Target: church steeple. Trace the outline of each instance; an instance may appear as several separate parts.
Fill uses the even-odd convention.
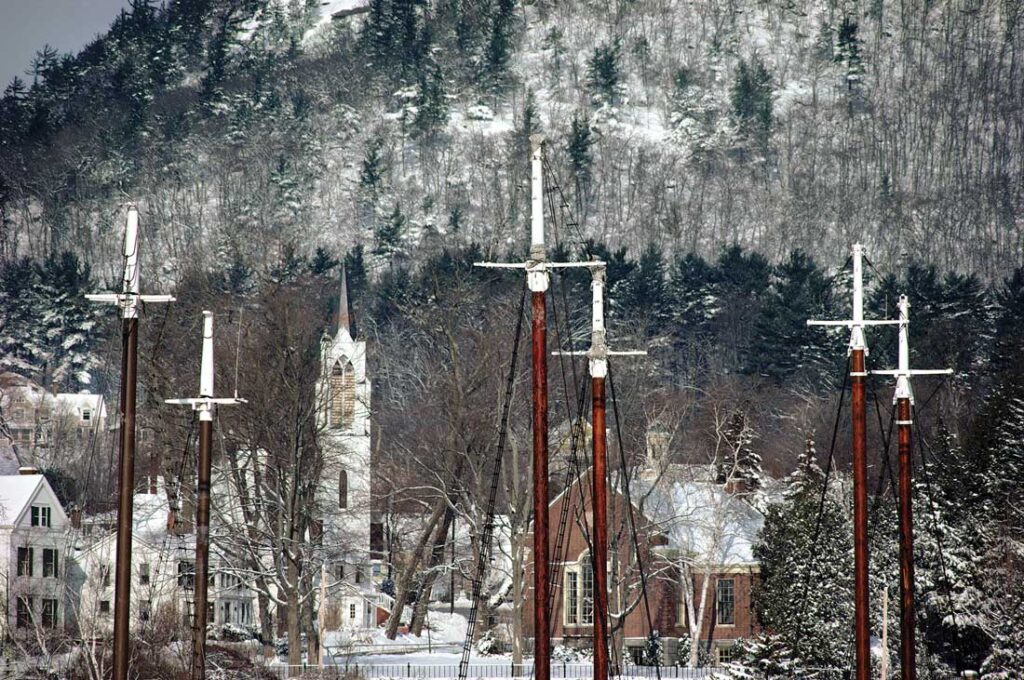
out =
[[[344,331],[351,339],[352,335],[350,318],[349,301],[347,287],[347,277],[345,265],[346,264],[342,263],[341,276],[341,285],[337,319],[338,331],[339,336]]]

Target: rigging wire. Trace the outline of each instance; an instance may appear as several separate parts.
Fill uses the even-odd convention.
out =
[[[801,655],[801,643],[804,631],[804,620],[810,582],[817,554],[817,544],[820,537],[824,510],[834,459],[835,449],[850,370],[850,359],[848,355],[842,385],[839,391],[840,397],[835,418],[827,462],[810,549],[807,570],[800,598],[800,607],[797,619],[797,634],[794,646],[797,657]]]
[[[607,377],[612,405],[621,473],[624,478],[622,484],[629,521],[630,531],[641,582],[642,595],[648,628],[652,635],[656,632],[648,592],[647,575],[640,547],[630,485],[629,470],[626,459],[621,426],[619,409],[612,369],[612,362],[609,360]],[[657,680],[661,680],[660,662],[654,665]]]
[[[482,588],[484,574],[489,564],[494,522],[494,513],[501,468],[501,464],[507,439],[511,409],[525,309],[527,290],[524,280],[519,306],[510,360],[509,372],[506,381],[504,400],[498,432],[498,439],[492,471],[487,510],[480,542],[476,573],[472,583],[471,607],[467,623],[467,633],[459,665],[459,680],[466,680],[472,648]]]

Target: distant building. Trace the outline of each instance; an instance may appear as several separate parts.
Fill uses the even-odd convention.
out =
[[[318,424],[324,461],[320,487],[323,495],[319,499],[321,536],[330,586],[325,620],[329,629],[371,628],[377,625],[379,599],[375,582],[380,563],[371,559],[371,382],[367,374],[366,342],[353,339],[345,274],[343,270],[336,332],[332,335],[325,332],[321,344],[321,376],[318,382]]]
[[[628,612],[621,627],[615,619],[610,627],[627,658],[639,663],[653,627],[661,635],[664,663],[675,663],[680,642],[696,638],[718,664],[730,661],[735,641],[755,635],[759,630],[751,605],[751,592],[759,576],[759,566],[751,551],[764,518],[740,490],[717,483],[710,467],[671,465],[658,471],[649,468],[641,472],[629,487],[646,572],[650,620],[641,595],[632,542],[629,535],[626,497],[621,488],[609,488],[609,536],[618,535],[617,548],[612,538],[609,574],[609,606],[614,619],[625,603]],[[595,608],[593,574],[588,539],[592,518],[590,470],[549,504],[552,560],[556,555],[556,535],[563,506],[568,505],[566,533],[560,560],[551,567],[561,573],[552,601],[553,643],[585,647],[593,644]],[[527,576],[526,635],[532,639],[532,561]],[[691,622],[690,608],[700,620]],[[580,527],[580,520],[585,520],[588,534]]]
[[[65,578],[68,562],[67,532],[69,520],[46,478],[33,468],[23,468],[20,474],[0,476],[0,555],[5,556],[6,568],[6,615],[3,622],[4,635],[33,637],[51,630],[57,633],[63,629],[65,618]]]
[[[102,395],[85,392],[75,393],[51,393],[33,382],[16,374],[8,372],[0,375],[0,413],[2,417],[0,436],[0,472],[11,475],[19,465],[47,467],[57,461],[66,462],[66,456],[90,450],[107,432],[107,414],[105,400]]]
[[[195,534],[181,530],[183,523],[168,522],[173,513],[166,494],[162,488],[159,493],[138,493],[134,494],[132,557],[132,597],[130,606],[132,627],[138,632],[157,625],[191,627],[195,573]],[[113,512],[84,519],[81,534],[74,551],[75,568],[71,576],[72,610],[79,634],[85,637],[109,635],[113,625],[114,587],[113,579],[116,560],[116,532],[111,531]],[[251,626],[255,621],[255,593],[249,588],[242,571],[237,570],[221,557],[214,545],[211,550],[208,622],[212,626]],[[156,485],[162,487],[162,479]]]

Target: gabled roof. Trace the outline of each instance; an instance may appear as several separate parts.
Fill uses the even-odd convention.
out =
[[[49,485],[43,474],[35,474],[27,475],[18,474],[0,476],[0,525],[15,525],[27,510],[32,500],[37,497],[39,489],[44,486],[49,490]],[[59,503],[54,503],[59,514],[64,517],[64,512]]]

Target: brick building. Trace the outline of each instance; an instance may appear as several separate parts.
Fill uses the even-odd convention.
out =
[[[613,650],[621,650],[627,660],[639,661],[653,627],[659,632],[663,645],[663,664],[676,663],[681,642],[685,649],[696,628],[690,621],[700,621],[698,642],[718,664],[731,660],[731,649],[737,640],[755,635],[759,630],[752,607],[751,592],[760,572],[751,549],[764,518],[755,505],[764,500],[762,496],[716,483],[714,471],[706,467],[673,465],[658,471],[644,470],[630,486],[644,569],[647,576],[647,606],[644,601],[630,533],[625,494],[620,486],[611,485],[609,503],[609,604]],[[549,503],[550,547],[557,585],[552,596],[553,643],[585,648],[593,644],[594,592],[588,545],[592,518],[590,492],[591,482],[589,472]],[[533,596],[529,594],[524,612],[526,635],[532,639]],[[557,526],[564,511],[568,517],[562,551],[557,545]],[[525,578],[532,590],[532,562]]]

